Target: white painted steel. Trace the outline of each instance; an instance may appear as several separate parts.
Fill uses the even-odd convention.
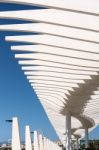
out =
[[[91,52],[99,54],[98,47],[99,49],[99,47],[98,43],[92,43],[91,41],[91,43],[87,41],[78,41],[76,40],[63,37],[56,36],[52,35],[42,34],[40,35],[28,35],[12,36],[7,36],[6,39],[8,41],[16,41],[30,43],[35,43],[43,45],[58,47],[60,48],[75,49],[87,52]]]
[[[62,0],[63,1],[59,0],[55,1],[52,0],[48,1],[50,0],[43,1],[45,0],[37,0],[39,1],[33,0],[28,0],[30,1],[24,0],[1,0],[1,2],[12,2],[25,4],[30,5],[42,6],[45,7],[43,6],[50,8],[61,9],[66,10],[70,11],[68,10],[81,12],[84,13],[82,12],[87,13],[92,13],[94,15],[99,14],[99,10],[98,8],[99,2],[96,0],[95,1],[91,0],[84,0],[80,2],[79,0],[68,0],[70,1],[66,0],[68,1]]]
[[[45,65],[46,65],[46,61],[47,63],[47,65],[52,67],[53,66],[57,67],[58,68],[65,68],[78,70],[91,71],[98,71],[99,69],[98,68],[90,67],[85,67],[87,66],[83,67],[79,65],[80,66],[70,65],[69,65],[65,63],[60,62],[56,61],[58,62],[53,61],[49,60],[51,61],[45,60],[41,60],[37,59],[35,60],[20,60],[19,63],[21,65],[40,65],[38,66],[42,65],[40,66]]]
[[[78,13],[67,11],[52,9],[41,9],[39,10],[26,10],[16,11],[12,11],[0,12],[0,18],[12,18],[26,20],[37,21],[45,23],[57,24],[60,25],[74,27],[75,29],[75,27],[88,30],[99,31],[99,25],[98,27],[99,21],[98,16],[95,16],[87,14],[82,13]],[[95,21],[92,21],[93,20]]]
[[[57,35],[57,36],[69,38],[83,41],[84,39],[84,41],[95,42],[99,42],[99,34],[96,32],[95,32],[84,30],[73,28],[68,27],[64,26],[56,25],[45,23],[29,23],[27,24],[20,24],[4,25],[0,25],[0,30],[15,31],[27,32],[36,33],[43,33],[51,35]]]

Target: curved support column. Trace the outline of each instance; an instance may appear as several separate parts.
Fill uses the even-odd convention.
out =
[[[25,149],[28,150],[32,150],[32,145],[30,133],[30,129],[29,126],[26,126],[25,133]]]
[[[76,139],[76,144],[77,150],[79,150],[79,142],[77,137]]]
[[[21,146],[20,137],[19,129],[18,118],[16,117],[14,117],[12,123],[12,150],[21,150]]]
[[[67,112],[66,117],[66,150],[71,150],[71,116],[69,112]]]
[[[88,148],[89,147],[88,136],[88,128],[85,128],[85,148]]]

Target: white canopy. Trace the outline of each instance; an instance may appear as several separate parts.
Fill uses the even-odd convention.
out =
[[[0,30],[26,32],[30,35],[7,36],[5,41],[14,42],[24,42],[28,44],[15,46],[11,46],[11,50],[16,53],[14,58],[17,58],[19,63],[30,84],[36,93],[48,116],[48,117],[64,145],[66,130],[66,125],[65,116],[67,111],[69,111],[71,115],[72,129],[72,134],[77,135],[83,135],[85,127],[90,128],[96,126],[99,122],[99,110],[98,112],[99,104],[99,51],[99,2],[96,0],[82,0],[84,1],[76,0],[38,0],[0,0],[0,2],[19,3],[36,6],[41,6],[42,9],[30,10],[24,10],[10,11],[0,12],[0,18],[6,18],[30,21],[32,23],[22,24],[1,25]],[[48,9],[43,9],[45,6]],[[34,20],[38,23],[33,23]],[[32,35],[29,33],[33,33]]]

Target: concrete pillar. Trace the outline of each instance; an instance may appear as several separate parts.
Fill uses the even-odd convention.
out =
[[[45,137],[44,138],[44,150],[47,150],[47,141]]]
[[[25,150],[32,150],[32,144],[31,139],[30,130],[29,126],[26,126],[25,133]]]
[[[55,149],[55,145],[52,141],[52,144],[53,150]]]
[[[21,150],[21,146],[20,137],[19,129],[18,118],[17,117],[13,117],[12,124],[12,150]]]
[[[51,146],[51,143],[49,139],[47,139],[47,150],[53,150]]]
[[[88,140],[88,128],[85,128],[85,148],[88,148],[89,145]]]
[[[38,135],[37,131],[34,131],[34,150],[39,150],[39,142]]]
[[[56,150],[56,144],[54,142],[54,149]]]
[[[71,116],[69,112],[67,112],[66,117],[66,150],[71,150]]]
[[[51,140],[51,149],[54,150],[55,150],[55,147],[53,142]]]
[[[40,133],[39,136],[39,148],[40,150],[44,150],[44,148],[43,137]]]
[[[52,141],[50,141],[50,144],[51,150],[54,150],[54,147]]]
[[[50,145],[50,149],[53,150],[54,150],[52,141],[50,139],[49,143]]]
[[[46,140],[47,150],[49,150],[50,146],[49,145],[49,141],[46,137]]]

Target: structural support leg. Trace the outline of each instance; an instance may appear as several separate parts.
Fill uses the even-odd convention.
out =
[[[44,150],[44,147],[43,138],[41,134],[39,134],[39,148],[40,150]]]
[[[88,148],[89,144],[88,143],[88,128],[85,128],[85,148]]]
[[[12,123],[12,150],[21,150],[20,136],[19,130],[18,119],[15,117],[14,116]]]
[[[39,140],[37,131],[34,131],[34,150],[39,150]]]
[[[77,148],[77,150],[79,150],[79,143],[78,138],[76,138]]]
[[[26,126],[25,135],[25,149],[28,150],[32,150],[32,145],[30,133],[30,129],[29,126]]]
[[[69,112],[66,114],[66,150],[71,150],[71,116]]]
[[[45,136],[44,139],[44,150],[47,150],[47,140]]]

